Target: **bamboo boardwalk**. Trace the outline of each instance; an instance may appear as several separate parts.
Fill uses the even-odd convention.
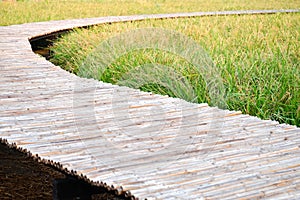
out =
[[[300,129],[296,127],[245,115],[239,112],[223,110],[203,104],[193,104],[181,100],[143,92],[125,87],[120,87],[90,79],[80,78],[61,69],[32,52],[28,39],[62,30],[108,22],[139,20],[147,18],[156,18],[213,15],[213,13],[188,13],[184,14],[130,16],[42,22],[0,27],[0,137],[39,156],[44,159],[60,163],[63,167],[83,175],[95,182],[100,181],[113,186],[119,190],[130,191],[135,198],[144,199],[271,199],[300,199]]]

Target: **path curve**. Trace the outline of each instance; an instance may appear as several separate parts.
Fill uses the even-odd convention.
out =
[[[245,115],[239,112],[216,109],[205,104],[193,104],[177,99],[147,93],[94,80],[80,78],[61,69],[32,52],[29,39],[58,31],[104,23],[149,19],[237,14],[252,14],[284,12],[300,12],[298,10],[239,11],[207,12],[110,17],[32,23],[0,27],[0,138],[38,155],[43,159],[61,163],[61,167],[76,171],[94,182],[101,181],[116,187],[123,186],[119,190],[130,191],[135,197],[151,199],[238,199],[243,198],[300,199],[300,129],[296,127]],[[147,112],[146,107],[155,109],[159,107],[162,113],[158,113],[156,119],[151,119],[162,126],[171,125],[159,136],[137,131],[139,125],[145,122],[138,118],[133,120],[121,115],[112,116],[112,106],[116,106],[119,110],[125,110],[133,114]],[[183,142],[178,145],[187,145],[186,151],[167,151],[147,152],[146,144],[156,141],[160,147],[166,147],[165,138],[172,138],[177,130],[181,131],[175,135]],[[92,104],[97,116],[97,129],[92,123],[89,115],[81,111],[82,117],[75,116],[74,112]],[[122,121],[127,130],[135,131],[139,138],[123,141],[118,135],[123,127],[116,121]],[[134,153],[110,147],[102,141],[112,141],[125,148],[134,149]],[[77,108],[73,103],[74,91],[82,94],[82,100]],[[111,100],[116,94],[119,100],[112,105]],[[195,142],[190,146],[186,142],[189,137]],[[145,149],[134,148],[145,144]],[[87,132],[78,132],[79,128]],[[92,95],[93,99],[88,98]]]

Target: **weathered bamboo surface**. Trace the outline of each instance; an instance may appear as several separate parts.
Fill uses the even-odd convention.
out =
[[[101,181],[116,187],[122,186],[125,191],[130,191],[136,198],[160,199],[300,199],[300,128],[288,125],[281,125],[276,122],[263,120],[236,112],[210,107],[205,104],[193,104],[181,100],[143,92],[129,88],[116,86],[94,80],[80,78],[61,69],[32,52],[28,39],[56,31],[81,26],[110,22],[182,16],[200,16],[204,13],[186,13],[188,14],[156,15],[148,15],[125,17],[111,17],[88,19],[42,22],[0,27],[0,137],[46,159],[61,163],[65,167],[83,174],[93,181]]]

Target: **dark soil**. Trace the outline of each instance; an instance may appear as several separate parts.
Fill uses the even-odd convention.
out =
[[[64,185],[67,189],[71,187],[73,191],[81,191],[82,190],[90,192],[92,191],[98,193],[85,193],[89,195],[82,197],[66,196],[68,191],[62,191],[63,198],[55,198],[59,199],[124,199],[118,197],[110,192],[104,192],[108,189],[98,186],[92,185],[86,181],[80,179],[79,183],[73,180],[78,180],[78,176],[71,176],[65,173],[65,172],[54,167],[41,162],[31,156],[27,156],[26,153],[19,150],[14,147],[10,147],[0,140],[0,199],[53,199],[56,195],[53,194],[53,190],[57,184],[56,180],[67,180],[71,177],[73,181],[71,185]]]

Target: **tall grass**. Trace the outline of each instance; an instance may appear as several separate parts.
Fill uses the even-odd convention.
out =
[[[125,31],[146,27],[159,27],[178,31],[192,38],[210,54],[222,78],[222,82],[226,91],[226,103],[228,108],[232,110],[240,110],[245,113],[265,119],[270,119],[289,124],[300,126],[300,68],[299,64],[300,50],[300,13],[293,14],[258,15],[248,16],[221,16],[183,19],[149,20],[138,22],[103,25],[86,30],[77,30],[59,40],[52,49],[54,53],[51,61],[69,71],[77,73],[86,58],[101,41]],[[116,84],[122,75],[135,66],[151,62],[159,63],[172,67],[183,75],[196,88],[197,102],[207,102],[212,105],[203,77],[195,72],[190,64],[180,58],[164,52],[144,50],[129,53],[117,59],[99,79]],[[175,96],[172,92],[153,84],[139,89]]]
[[[186,12],[203,11],[254,9],[286,9],[299,8],[299,0],[271,0],[267,1],[257,0],[187,0],[157,0],[153,1],[147,0],[54,0],[23,0],[21,1],[0,1],[0,25],[8,25],[40,21],[59,20],[64,19],[98,17],[102,16],[143,14],[162,13]]]

